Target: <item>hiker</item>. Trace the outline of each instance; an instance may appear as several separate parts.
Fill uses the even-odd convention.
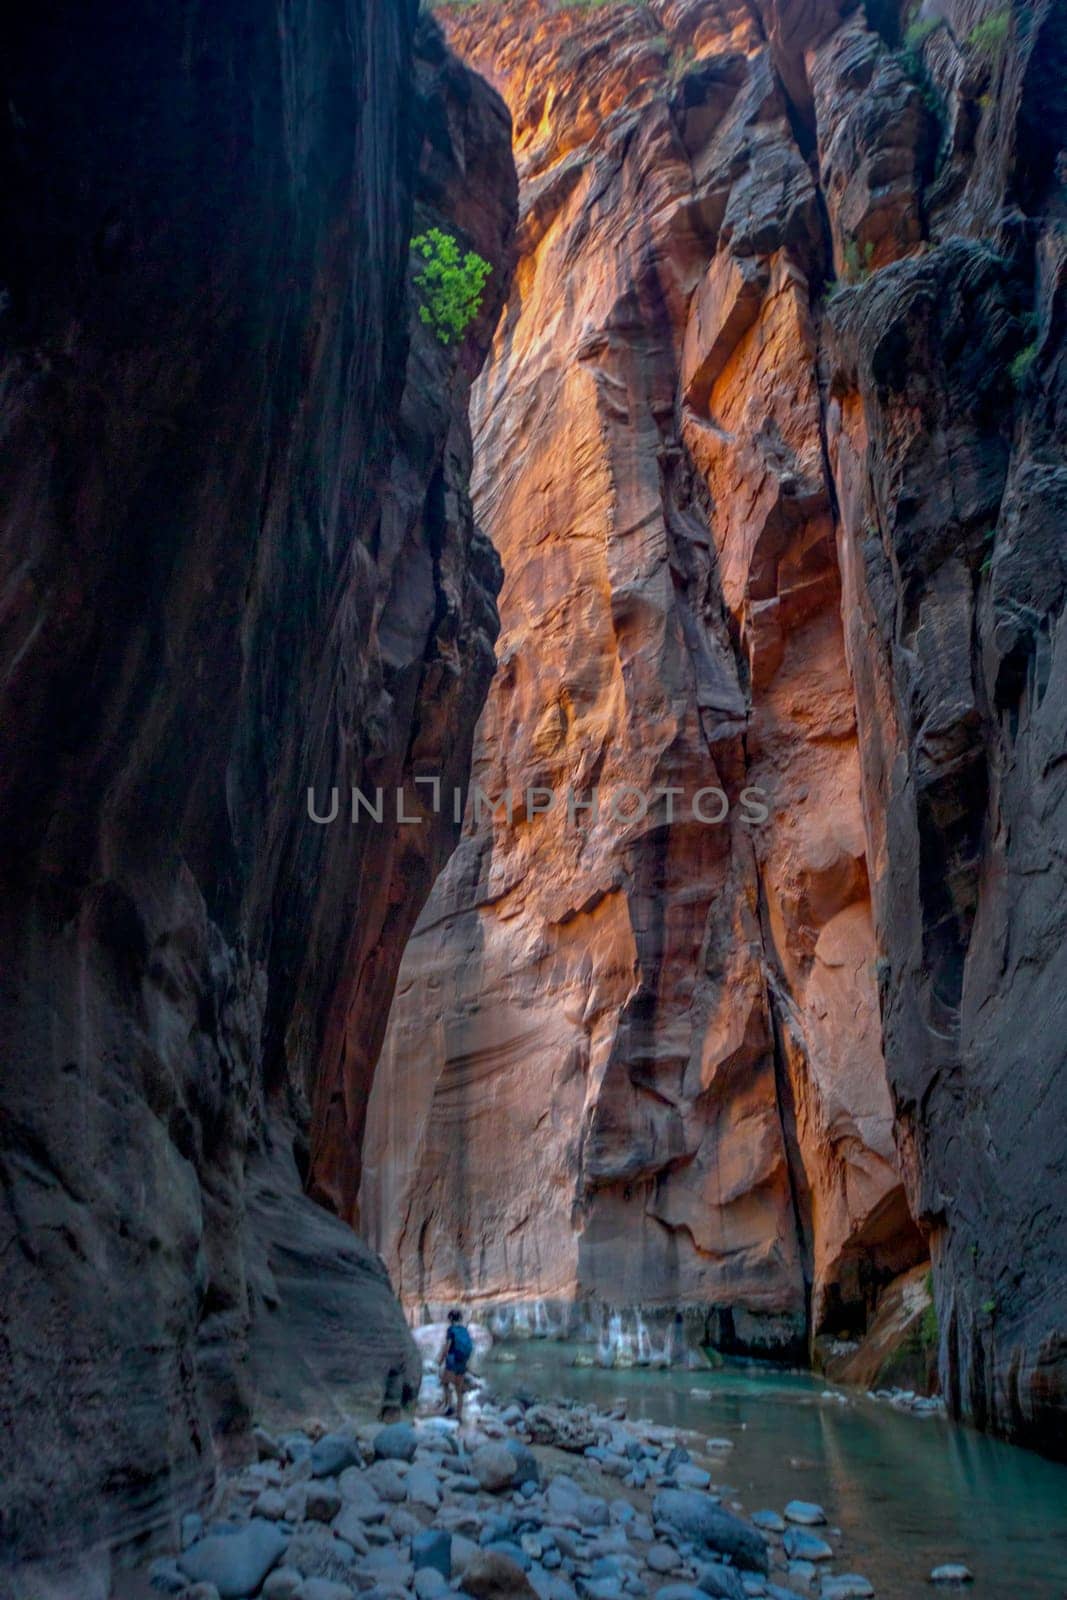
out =
[[[448,1326],[440,1358],[442,1384],[445,1390],[446,1406],[445,1415],[454,1415],[462,1422],[463,1396],[467,1385],[467,1367],[473,1352],[473,1342],[470,1332],[464,1324],[460,1310],[454,1309],[448,1313]]]

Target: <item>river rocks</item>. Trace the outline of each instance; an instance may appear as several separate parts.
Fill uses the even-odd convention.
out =
[[[365,1482],[381,1501],[393,1503],[401,1503],[407,1498],[406,1479],[393,1459],[376,1460],[365,1472]]]
[[[428,1467],[414,1464],[406,1477],[406,1491],[408,1499],[414,1504],[423,1506],[431,1510],[436,1510],[441,1501],[441,1490],[436,1473]]]
[[[316,1477],[337,1476],[350,1467],[359,1465],[362,1457],[358,1439],[348,1434],[328,1433],[313,1444],[310,1451],[311,1473]]]
[[[711,1483],[711,1475],[705,1470],[688,1463],[684,1463],[675,1468],[670,1474],[680,1488],[706,1489]]]
[[[178,1566],[193,1581],[213,1583],[223,1600],[240,1600],[256,1594],[270,1570],[286,1550],[288,1541],[273,1523],[262,1519],[253,1519],[246,1526],[208,1535],[192,1545],[178,1557]]]
[[[373,1446],[375,1458],[379,1460],[398,1460],[406,1462],[413,1461],[418,1443],[416,1432],[408,1423],[397,1422],[380,1430],[374,1437]]]
[[[412,1539],[411,1548],[413,1564],[417,1574],[422,1569],[430,1568],[438,1572],[447,1580],[452,1577],[453,1551],[453,1537],[448,1533],[428,1528],[416,1534]]]
[[[530,1407],[525,1416],[525,1430],[536,1444],[552,1446],[563,1450],[579,1453],[596,1444],[597,1436],[587,1417],[582,1413],[544,1405]]]
[[[296,1593],[295,1600],[354,1600],[354,1592],[349,1586],[319,1577],[304,1579]]]
[[[675,1487],[675,1477],[687,1466],[700,1468],[704,1444],[691,1435],[626,1418],[624,1408],[575,1407],[576,1417],[597,1443],[561,1472],[558,1458],[531,1447],[526,1429],[535,1405],[501,1406],[482,1390],[472,1397],[470,1418],[459,1435],[427,1417],[408,1424],[416,1445],[411,1463],[385,1458],[345,1470],[337,1485],[310,1477],[310,1458],[299,1448],[282,1468],[272,1461],[233,1476],[226,1499],[255,1509],[266,1490],[251,1499],[250,1490],[270,1476],[272,1492],[285,1494],[288,1516],[276,1533],[281,1544],[294,1524],[283,1557],[263,1594],[289,1600],[294,1574],[395,1600],[447,1600],[449,1586],[473,1600],[481,1593],[563,1600],[697,1600],[791,1599],[788,1590],[760,1576],[773,1561],[776,1575],[788,1563],[788,1582],[812,1594],[824,1570],[825,1600],[862,1600],[864,1579],[829,1570],[830,1547],[808,1527],[765,1513],[773,1543],[706,1492]],[[647,1464],[657,1488],[648,1514],[648,1494],[615,1477],[615,1462]],[[176,1591],[188,1578],[171,1562],[163,1576]],[[473,1473],[461,1492],[452,1465],[469,1463]],[[378,1498],[381,1487],[406,1489],[406,1503]],[[330,1529],[315,1518],[337,1505]],[[306,1600],[300,1584],[292,1600]],[[820,1508],[802,1505],[809,1517]]]
[[[678,1569],[682,1564],[682,1560],[675,1548],[670,1544],[658,1543],[651,1546],[646,1554],[646,1563],[652,1571],[664,1574],[670,1573]]]
[[[521,1566],[504,1554],[491,1551],[481,1551],[467,1563],[462,1576],[463,1590],[475,1600],[538,1600],[537,1592],[530,1584]]]
[[[274,1570],[265,1581],[262,1592],[263,1600],[295,1600],[305,1580],[302,1574],[294,1568],[284,1566]]]
[[[330,1523],[342,1509],[342,1497],[339,1491],[331,1485],[321,1484],[309,1484],[304,1492],[304,1515],[309,1519],[323,1523]]]
[[[709,1496],[694,1491],[664,1490],[655,1496],[653,1503],[653,1517],[670,1526],[681,1536],[718,1553],[730,1556],[740,1566],[757,1571],[766,1571],[768,1560],[766,1542],[760,1533],[717,1505]]]
[[[515,1479],[518,1469],[517,1459],[505,1444],[486,1444],[474,1452],[471,1461],[471,1471],[481,1488],[497,1493],[510,1486]]]
[[[417,1600],[438,1600],[438,1597],[449,1595],[451,1591],[447,1580],[437,1571],[429,1566],[415,1571],[413,1582],[414,1590]]]
[[[517,1439],[508,1439],[505,1444],[515,1458],[517,1464],[512,1486],[520,1487],[526,1484],[540,1484],[540,1467],[536,1457],[528,1447]],[[524,1422],[521,1412],[512,1422]]]
[[[823,1578],[820,1593],[821,1600],[870,1600],[875,1594],[875,1589],[867,1579],[858,1574],[842,1574]]]
[[[930,1574],[930,1581],[936,1584],[948,1586],[958,1586],[969,1585],[974,1581],[972,1572],[963,1563],[944,1563],[934,1568]]]
[[[295,1531],[285,1552],[285,1563],[307,1576],[323,1577],[339,1582],[354,1582],[359,1560],[367,1558],[346,1540],[315,1524],[305,1525]]]
[[[783,1539],[783,1547],[790,1560],[805,1562],[819,1562],[831,1559],[833,1554],[832,1547],[823,1539],[804,1528],[793,1527],[786,1532]]]
[[[718,1563],[697,1563],[695,1573],[697,1587],[706,1594],[714,1597],[718,1600],[742,1600],[748,1593],[742,1579],[736,1571]]]
[[[359,1561],[356,1571],[361,1588],[376,1585],[384,1589],[395,1588],[403,1590],[409,1586],[413,1575],[413,1565],[395,1548],[373,1550]]]
[[[750,1519],[754,1526],[766,1532],[783,1533],[787,1524],[781,1514],[773,1510],[765,1509],[753,1513]]]
[[[374,1524],[364,1520],[353,1506],[345,1504],[333,1521],[332,1529],[337,1538],[349,1545],[356,1554],[366,1554],[370,1547],[370,1537]],[[375,1520],[381,1522],[380,1514]]]
[[[814,1503],[797,1500],[792,1500],[784,1507],[784,1516],[787,1521],[794,1524],[805,1526],[815,1526],[825,1524],[827,1520],[825,1513],[822,1507]]]
[[[258,1497],[254,1503],[253,1508],[254,1515],[271,1520],[278,1521],[287,1514],[287,1496],[277,1489],[266,1489]]]
[[[385,1514],[385,1504],[369,1479],[369,1474],[355,1468],[346,1469],[339,1480],[338,1486],[346,1506],[363,1521],[372,1522],[382,1520]]]

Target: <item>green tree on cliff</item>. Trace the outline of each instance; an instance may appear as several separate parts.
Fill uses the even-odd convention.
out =
[[[492,272],[492,266],[474,251],[461,254],[457,239],[437,228],[413,238],[410,245],[426,263],[413,281],[423,297],[419,311],[420,321],[433,328],[441,343],[451,344],[462,338],[481,309],[484,286]]]

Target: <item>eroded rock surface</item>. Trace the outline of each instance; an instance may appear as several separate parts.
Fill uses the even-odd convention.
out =
[[[721,1343],[766,1348],[862,1330],[883,1286],[933,1248],[943,1377],[952,1405],[980,1421],[1062,1450],[1064,1378],[1063,716],[1056,623],[1063,606],[1064,380],[1063,14],[1052,5],[998,10],[957,0],[910,29],[905,6],[699,4],[684,0],[572,10],[517,0],[451,13],[452,39],[509,99],[521,180],[520,260],[513,294],[477,395],[478,511],[505,561],[499,672],[480,727],[475,770],[484,792],[723,786],[732,810],[718,829],[658,806],[629,822],[475,806],[406,956],[365,1142],[363,1218],[411,1304],[532,1297],[650,1307],[703,1306]],[[767,795],[768,821],[746,828],[739,795],[754,784]]]
[[[751,15],[691,6],[568,14],[523,4],[450,22],[458,47],[501,86],[512,108],[523,203],[517,284],[477,398],[479,513],[505,561],[501,666],[480,730],[475,777],[487,796],[550,787],[561,799],[547,815],[476,814],[408,952],[366,1146],[365,1219],[408,1300],[440,1302],[460,1293],[715,1310],[721,1342],[782,1352],[803,1350],[812,1282],[816,1322],[859,1316],[880,1275],[922,1254],[895,1167],[891,1108],[879,1043],[875,960],[854,712],[842,634],[831,486],[826,470],[813,298],[826,258],[816,184],[797,145],[771,53]],[[610,808],[626,785],[660,796],[644,818],[616,820]],[[602,815],[567,814],[567,787],[582,798],[598,784]],[[759,788],[769,821],[748,822],[747,787]],[[692,797],[719,786],[731,808],[718,826],[719,801]]]
[[[414,57],[415,5],[323,1],[294,15],[268,4],[196,12],[162,3],[128,29],[115,14],[50,8],[2,27],[2,540],[0,544],[0,826],[2,830],[0,1176],[2,1540],[5,1558],[60,1554],[152,1529],[211,1476],[217,1446],[244,1429],[255,1390],[266,1410],[327,1409],[331,1379],[379,1399],[387,1373],[417,1383],[419,1361],[379,1260],[345,1226],[305,1198],[311,1110],[317,1194],[346,1209],[335,1126],[354,1125],[406,931],[457,833],[448,816],[417,830],[347,826],[348,786],[407,785],[425,762],[462,785],[476,716],[491,673],[499,568],[469,511],[467,393],[506,286],[515,189],[504,106],[423,26]],[[460,349],[446,349],[411,315],[406,285],[411,230],[440,222],[494,263],[483,316]],[[333,784],[342,790],[340,821],[318,828],[304,808],[312,784],[323,812]]]

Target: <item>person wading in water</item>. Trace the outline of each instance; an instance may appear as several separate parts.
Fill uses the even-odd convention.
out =
[[[448,1326],[440,1358],[442,1384],[445,1390],[446,1404],[446,1415],[455,1414],[462,1423],[463,1396],[467,1385],[467,1367],[473,1353],[473,1341],[469,1331],[462,1321],[462,1313],[454,1308],[448,1314]]]

